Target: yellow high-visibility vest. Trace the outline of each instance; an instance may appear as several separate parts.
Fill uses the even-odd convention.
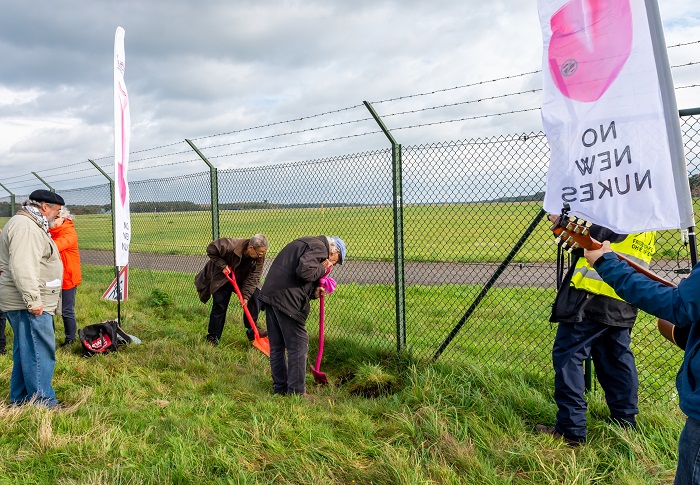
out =
[[[611,249],[617,253],[621,254],[643,267],[648,269],[650,262],[655,251],[655,231],[628,235],[623,241],[616,243],[611,243]],[[577,263],[571,281],[571,285],[578,289],[586,291],[593,294],[603,295],[617,299],[622,300],[608,284],[603,281],[592,266],[588,264],[587,260],[581,256]]]

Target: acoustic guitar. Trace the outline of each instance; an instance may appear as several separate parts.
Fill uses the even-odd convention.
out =
[[[556,242],[566,248],[569,252],[580,248],[592,250],[600,249],[603,245],[591,237],[590,232],[591,223],[567,214],[569,209],[565,206],[561,213],[554,222],[551,230],[557,237]],[[690,327],[678,328],[668,320],[658,319],[657,326],[660,333],[666,338],[684,350],[686,345]],[[621,254],[615,253],[616,257],[625,262],[636,271],[658,282],[670,287],[678,287],[675,284],[663,278]]]

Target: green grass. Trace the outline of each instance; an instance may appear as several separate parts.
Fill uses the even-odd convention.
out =
[[[671,483],[676,461],[676,442],[684,419],[675,403],[642,401],[638,431],[626,431],[606,423],[606,405],[599,389],[589,395],[589,444],[576,450],[532,431],[536,423],[552,423],[556,411],[552,397],[552,376],[546,365],[546,348],[541,370],[530,371],[510,365],[489,366],[480,354],[504,347],[517,349],[510,363],[534,358],[534,352],[518,356],[538,329],[537,315],[525,319],[500,295],[469,324],[470,335],[482,335],[479,345],[466,338],[458,340],[448,366],[445,359],[433,365],[415,355],[427,354],[454,323],[447,298],[453,298],[455,311],[472,288],[409,288],[412,298],[411,315],[432,324],[435,332],[419,334],[408,328],[411,351],[399,356],[395,351],[392,289],[378,286],[341,285],[327,300],[327,340],[322,367],[332,385],[318,388],[307,374],[308,397],[273,397],[268,364],[263,354],[251,347],[244,334],[239,310],[231,309],[221,345],[215,349],[204,342],[209,306],[196,301],[190,275],[132,270],[129,301],[123,303],[124,328],[144,341],[113,354],[84,360],[77,352],[58,351],[54,384],[59,398],[69,406],[61,411],[0,406],[0,483],[75,484],[217,484],[222,483],[361,484],[545,484],[549,483],[642,484]],[[76,309],[80,326],[115,317],[115,303],[97,300],[113,277],[111,268],[85,267],[85,281],[79,288]],[[12,360],[0,357],[0,387],[8,390]],[[317,304],[313,304],[314,312],[310,317],[311,357],[315,357]],[[430,303],[439,290],[441,307]],[[63,331],[58,317],[57,335]]]
[[[541,208],[541,202],[495,203],[408,205],[404,208],[404,257],[408,261],[500,262],[506,257]],[[270,255],[274,256],[286,243],[298,237],[317,234],[340,235],[348,245],[350,255],[354,260],[393,261],[393,212],[390,206],[359,206],[353,207],[220,211],[220,236],[225,237],[248,237],[261,231],[270,239]],[[131,213],[131,251],[139,253],[189,255],[202,255],[212,236],[211,215],[206,212],[179,213]],[[75,222],[81,249],[109,250],[113,248],[111,215],[77,215]],[[549,229],[550,223],[544,219],[515,257],[515,262],[551,262],[556,260],[555,242]],[[687,250],[678,243],[678,231],[659,231],[657,238],[657,259],[687,258]],[[0,218],[0,226],[6,219]]]

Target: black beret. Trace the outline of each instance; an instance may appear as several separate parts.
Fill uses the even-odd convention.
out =
[[[62,206],[65,205],[64,199],[59,195],[54,192],[47,190],[43,189],[39,189],[34,191],[30,194],[29,199],[37,202],[44,202],[53,204],[57,204]]]

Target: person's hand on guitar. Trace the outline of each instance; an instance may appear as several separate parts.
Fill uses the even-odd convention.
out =
[[[602,246],[598,249],[584,249],[584,255],[586,259],[591,266],[594,266],[595,261],[596,261],[605,253],[612,251],[609,241],[603,241]]]

